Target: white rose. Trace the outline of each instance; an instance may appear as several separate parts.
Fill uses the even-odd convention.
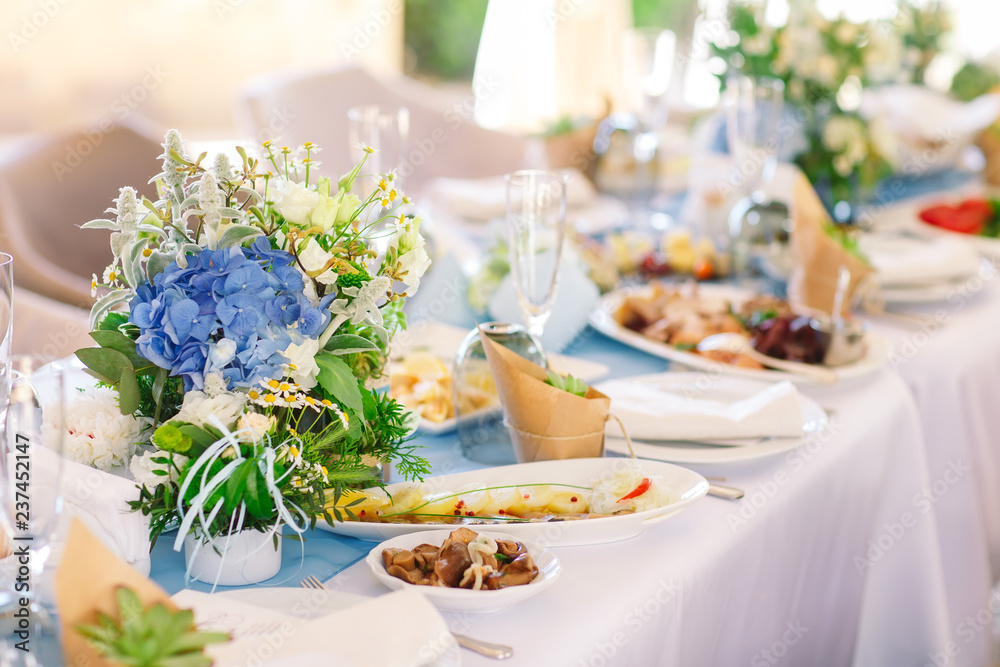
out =
[[[299,262],[306,271],[312,273],[321,271],[333,257],[333,254],[325,250],[316,242],[314,238],[310,238],[306,244],[305,248],[298,253]],[[318,282],[329,285],[336,283],[337,275],[331,268],[315,277]],[[306,279],[306,283],[310,282]]]
[[[170,454],[157,450],[146,451],[139,455],[133,457],[129,468],[133,478],[138,484],[153,492],[156,486],[168,482],[176,482],[179,476],[179,471],[168,463],[164,464],[153,462],[151,458],[170,458]],[[183,455],[173,454],[173,460],[177,467],[182,469],[189,459]],[[154,474],[153,470],[162,470],[167,471],[167,475]]]
[[[308,339],[300,344],[291,343],[282,353],[294,367],[290,372],[291,378],[300,385],[303,390],[307,391],[316,385],[316,377],[319,371],[315,358],[319,350],[319,341],[315,339]]]
[[[201,427],[209,424],[208,420],[213,414],[224,425],[229,429],[243,413],[246,401],[246,395],[235,392],[227,392],[209,397],[204,391],[190,391],[185,394],[181,409],[171,421],[183,421]]]
[[[279,180],[275,183],[272,196],[274,206],[288,222],[298,225],[303,226],[308,224],[310,214],[320,201],[320,195],[301,184],[285,180]]]
[[[104,470],[127,464],[137,445],[143,440],[141,423],[139,419],[121,413],[116,392],[110,388],[93,388],[84,393],[79,393],[67,402],[65,406],[63,442],[65,455],[71,460]],[[50,443],[58,436],[56,426],[58,418],[57,410],[49,410],[43,428],[43,442]]]
[[[254,412],[248,412],[241,416],[237,425],[237,434],[239,441],[250,444],[260,441],[272,428],[276,420],[274,416],[268,416]]]

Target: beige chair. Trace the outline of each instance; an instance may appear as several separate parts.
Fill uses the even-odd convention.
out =
[[[324,175],[339,176],[353,166],[349,150],[347,111],[354,106],[369,104],[407,107],[410,112],[410,137],[405,162],[409,172],[404,189],[416,195],[429,180],[442,176],[472,178],[498,175],[524,167],[527,139],[481,128],[472,122],[474,99],[471,93],[457,101],[440,104],[441,92],[408,78],[384,81],[357,67],[345,67],[304,74],[278,72],[252,80],[246,86],[237,110],[241,130],[256,143],[281,136],[282,145],[297,146],[309,140],[324,149],[319,157]]]
[[[88,321],[89,311],[72,306],[41,296],[20,288],[15,288],[14,295],[13,344],[12,349],[14,354],[39,354],[60,358],[72,355],[78,348],[95,346],[95,342],[89,335]]]
[[[146,182],[159,171],[160,142],[151,130],[147,130],[133,120],[129,125],[114,126],[102,133],[99,129],[75,133],[55,139],[40,139],[26,146],[0,163],[0,249],[14,256],[14,281],[17,286],[71,305],[89,308],[93,301],[90,295],[91,274],[100,275],[111,259],[110,237],[107,231],[83,230],[78,227],[92,218],[106,217],[105,210],[112,206],[120,187],[130,185],[146,196],[155,197],[155,188]]]

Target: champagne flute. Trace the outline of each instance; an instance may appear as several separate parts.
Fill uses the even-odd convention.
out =
[[[348,129],[349,149],[355,163],[360,161],[365,155],[365,146],[374,149],[374,153],[369,154],[364,167],[364,176],[360,177],[365,187],[365,192],[369,193],[377,187],[378,181],[377,175],[394,171],[396,175],[394,180],[395,188],[401,189],[404,175],[402,171],[409,141],[409,110],[405,107],[389,107],[374,105],[364,105],[350,108],[347,113],[349,122]]]
[[[11,384],[0,440],[0,515],[11,538],[12,549],[17,567],[9,589],[2,596],[2,636],[9,649],[25,641],[34,649],[51,650],[58,645],[59,628],[52,618],[53,603],[49,595],[42,592],[50,589],[44,577],[46,564],[58,527],[63,505],[61,484],[65,427],[64,419],[68,388],[65,365],[51,358],[31,355],[13,355],[11,362]]]
[[[566,230],[567,185],[568,177],[560,172],[537,170],[521,170],[507,175],[507,226],[511,272],[516,288],[520,309],[529,333],[540,340],[556,297],[559,267],[561,260]]]
[[[668,110],[665,103],[672,79],[676,42],[676,35],[672,31],[653,27],[627,29],[622,36],[622,72],[624,86],[630,109],[637,117],[645,129],[655,131],[667,123]]]
[[[0,252],[0,406],[5,406],[10,388],[10,369],[12,349],[13,325],[13,275],[12,271],[13,259],[11,255]]]

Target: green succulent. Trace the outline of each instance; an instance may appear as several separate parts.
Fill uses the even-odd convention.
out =
[[[589,388],[587,384],[581,380],[569,375],[564,378],[560,375],[550,370],[546,371],[546,378],[545,383],[559,389],[578,396],[585,396]]]
[[[137,594],[129,588],[119,587],[116,592],[120,621],[100,613],[98,625],[79,625],[75,627],[97,651],[110,660],[128,667],[209,667],[213,660],[202,652],[206,645],[229,641],[229,634],[198,631],[195,626],[193,613],[189,610],[172,611],[160,603],[144,610]]]

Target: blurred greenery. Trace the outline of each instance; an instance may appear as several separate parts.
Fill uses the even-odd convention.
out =
[[[472,77],[487,6],[487,0],[406,0],[404,19],[404,45],[413,59],[407,66],[414,73],[445,80],[466,80]]]
[[[487,0],[405,0],[404,41],[408,54],[407,70],[412,73],[449,81],[471,79],[487,6]],[[676,31],[682,28],[686,16],[697,0],[632,0],[635,26],[640,27],[653,26],[670,28]]]

